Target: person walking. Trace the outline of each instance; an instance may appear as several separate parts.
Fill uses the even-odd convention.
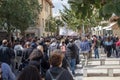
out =
[[[116,43],[116,48],[117,52],[116,56],[117,58],[120,57],[120,37],[119,39]]]
[[[107,57],[111,57],[112,49],[113,42],[110,37],[108,37],[104,44],[105,44],[107,53]]]
[[[50,57],[50,62],[51,68],[49,69],[48,70],[46,74],[45,80],[73,80],[73,78],[69,71],[65,69],[64,69],[61,67],[62,65],[63,56],[61,54],[53,53]]]
[[[7,40],[3,40],[2,43],[2,45],[0,47],[0,61],[6,63],[10,65],[11,63],[11,56],[9,48],[7,47],[8,41]]]
[[[0,80],[16,80],[16,78],[10,67],[7,63],[1,62],[0,63]]]
[[[89,42],[85,39],[87,38],[83,37],[81,43],[80,44],[81,52],[83,55],[85,59],[85,65],[86,67],[87,63],[89,55],[90,47]]]
[[[94,50],[95,58],[99,58],[99,54],[98,49],[99,43],[96,35],[94,35],[93,38],[93,44],[91,49]]]
[[[73,39],[70,39],[70,41],[67,45],[67,49],[66,54],[65,54],[70,64],[71,68],[72,74],[75,75],[75,69],[76,61],[79,50],[75,44],[74,43]]]
[[[16,45],[14,47],[15,56],[16,64],[16,69],[19,69],[19,67],[21,63],[23,52],[23,48],[20,42],[16,42]]]
[[[10,61],[11,59],[11,63],[10,64],[12,65],[10,65],[12,69],[13,73],[15,70],[15,53],[13,48],[12,47],[12,43],[10,41],[7,45],[7,46],[9,50],[9,52],[11,56]]]
[[[31,54],[30,53],[29,60],[29,65],[33,65],[36,66],[39,71],[40,71],[41,67],[39,66],[41,65],[40,61],[43,57],[44,53],[43,55],[43,47],[39,45],[39,47],[38,45],[36,50],[35,48]]]

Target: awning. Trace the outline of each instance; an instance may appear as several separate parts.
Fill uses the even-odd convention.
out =
[[[111,27],[117,23],[118,22],[113,22],[115,23],[112,23],[109,25],[105,27],[103,27],[103,29],[110,30],[113,28]]]

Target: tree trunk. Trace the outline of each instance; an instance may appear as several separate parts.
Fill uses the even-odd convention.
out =
[[[11,43],[11,28],[9,27],[11,27],[9,22],[7,22],[7,24],[8,30],[7,28],[8,35],[8,39]]]
[[[23,30],[21,30],[21,34],[23,38],[24,37],[27,35],[25,35],[25,31]]]

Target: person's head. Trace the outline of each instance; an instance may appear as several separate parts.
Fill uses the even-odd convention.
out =
[[[55,49],[51,54],[51,55],[54,54],[60,54],[63,58],[65,54],[59,49]]]
[[[3,45],[7,45],[8,43],[8,42],[5,38],[2,42]]]
[[[95,35],[92,36],[94,37],[92,38],[97,39],[97,36]]]
[[[26,48],[29,48],[31,46],[30,42],[26,42],[25,45]]]
[[[82,37],[82,41],[85,41],[86,39],[86,37]]]
[[[117,37],[117,34],[113,35],[116,37]]]
[[[53,52],[50,57],[50,63],[52,66],[53,67],[61,67],[62,65],[63,56],[62,53],[61,53],[58,51],[53,51]]]
[[[21,71],[20,75],[19,75],[17,80],[42,80],[40,76],[40,74],[38,70],[35,66],[29,66],[25,67],[23,71]]]
[[[111,37],[108,37],[107,40],[109,43],[111,41]]]
[[[7,47],[12,48],[12,43],[10,42],[8,42]]]
[[[20,43],[21,42],[17,41],[16,40],[15,45],[20,45]]]
[[[42,36],[40,39],[40,42],[44,42],[44,38]]]
[[[33,40],[32,38],[32,42],[36,42],[36,41],[35,37]]]
[[[30,55],[29,58],[31,60],[35,60],[38,59],[36,60],[40,59],[43,55],[43,54],[40,50],[36,49],[34,49]]]
[[[38,47],[37,45],[37,49],[41,51],[43,54],[43,46],[39,45]]]
[[[65,44],[65,41],[62,41],[62,45]]]

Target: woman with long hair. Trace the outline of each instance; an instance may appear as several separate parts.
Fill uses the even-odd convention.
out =
[[[33,65],[37,67],[40,72],[40,61],[43,57],[43,47],[41,46],[37,46],[37,49],[34,49],[32,53],[30,54],[29,59],[29,65]]]
[[[18,79],[16,80],[42,80],[40,74],[38,70],[35,66],[28,66],[24,68],[18,77]]]

